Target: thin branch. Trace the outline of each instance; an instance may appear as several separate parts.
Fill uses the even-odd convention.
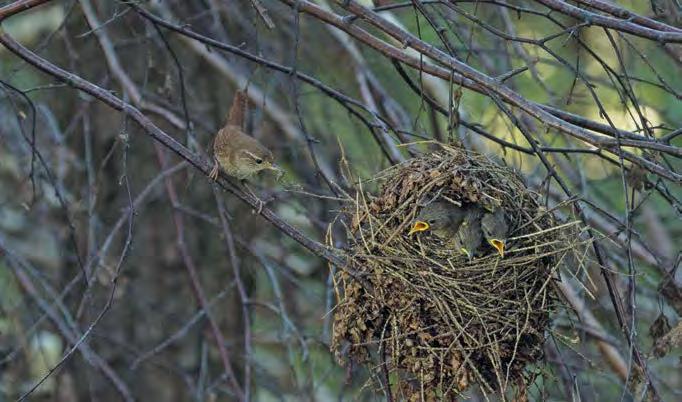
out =
[[[19,0],[0,8],[0,22],[9,17],[13,15],[27,10],[51,1],[52,0]]]
[[[633,15],[628,13],[627,19],[624,20],[594,13],[588,10],[579,8],[569,4],[561,0],[534,0],[540,3],[551,9],[583,21],[591,25],[597,25],[612,29],[655,41],[661,43],[682,43],[682,31],[671,26],[665,31],[650,28],[630,21],[631,18],[634,19]]]
[[[27,62],[48,75],[52,76],[74,88],[78,89],[93,96],[114,109],[125,113],[143,129],[145,133],[175,153],[203,174],[208,177],[213,165],[211,161],[192,152],[158,127],[135,107],[117,97],[110,92],[84,79],[73,73],[66,71],[35,54],[20,44],[4,31],[0,29],[0,42],[10,51]],[[355,277],[359,277],[356,273],[346,267],[345,259],[335,251],[307,237],[301,232],[280,218],[268,208],[263,208],[260,214],[278,229],[318,256],[345,270]],[[259,201],[252,195],[242,191],[225,176],[221,174],[217,181],[220,187],[235,195],[241,200],[255,209],[259,209]]]
[[[453,58],[385,20],[372,11],[351,0],[340,5],[366,20],[407,47],[408,46],[454,70],[455,74],[444,68],[422,62],[417,58],[411,56],[402,50],[383,41],[358,26],[349,23],[342,17],[304,0],[281,0],[293,7],[295,3],[300,10],[341,29],[388,57],[398,60],[416,69],[455,83],[489,96],[493,93],[512,105],[517,106],[546,125],[568,134],[587,143],[613,152],[618,145],[618,141],[596,135],[557,117],[537,104],[529,101],[510,89],[500,85],[497,81],[479,72],[460,61]],[[676,183],[682,183],[682,175],[647,159],[623,150],[624,158],[648,170]],[[682,152],[679,148],[671,147],[648,141],[642,141],[621,139],[620,143],[624,146],[664,149],[676,154]]]

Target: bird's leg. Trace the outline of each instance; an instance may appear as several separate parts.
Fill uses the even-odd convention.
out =
[[[217,158],[214,158],[214,163],[213,167],[208,176],[211,180],[216,181],[219,173],[219,166],[220,166],[218,161]]]
[[[259,214],[261,213],[263,208],[266,203],[266,201],[261,200],[258,196],[248,185],[246,181],[247,180],[242,180],[241,183],[243,186],[248,192],[248,193],[256,199],[258,206],[256,213]]]

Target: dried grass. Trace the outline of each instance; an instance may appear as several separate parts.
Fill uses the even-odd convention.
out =
[[[343,272],[335,275],[338,304],[334,311],[334,331],[332,347],[342,365],[351,362],[365,365],[385,382],[388,377],[393,391],[406,400],[452,399],[475,384],[486,394],[515,389],[518,395],[524,394],[532,375],[526,367],[543,359],[543,343],[554,312],[560,304],[554,285],[563,256],[578,240],[569,224],[559,224],[551,213],[541,206],[538,195],[528,190],[518,175],[484,156],[444,145],[441,151],[409,160],[380,173],[375,179],[381,184],[380,194],[374,198],[360,188],[355,198],[339,217],[345,222],[350,246],[350,268],[365,275],[370,290]],[[407,233],[420,205],[437,196],[461,203],[476,203],[487,208],[504,208],[511,229],[507,253],[503,259],[493,252],[471,260],[428,233],[408,237]]]

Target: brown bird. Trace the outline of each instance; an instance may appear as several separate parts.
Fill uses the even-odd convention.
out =
[[[210,179],[217,180],[220,166],[229,175],[243,181],[252,177],[262,170],[276,170],[281,176],[281,169],[274,164],[274,158],[272,152],[258,141],[244,132],[245,118],[247,100],[245,92],[237,91],[229,112],[225,126],[219,130],[214,140],[214,152],[215,164],[209,175]]]
[[[504,210],[498,208],[491,212],[485,213],[481,220],[481,226],[483,234],[488,243],[496,249],[501,257],[504,257],[505,248],[508,229],[508,225],[504,214]]]

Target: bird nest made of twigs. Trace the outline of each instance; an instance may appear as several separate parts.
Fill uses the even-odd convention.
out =
[[[559,302],[554,285],[563,256],[573,246],[565,225],[559,224],[551,212],[540,205],[541,198],[527,188],[518,174],[484,156],[459,148],[443,146],[440,151],[412,159],[383,171],[374,178],[381,183],[380,193],[374,197],[359,189],[354,201],[340,215],[346,227],[349,243],[349,270],[340,271],[335,278],[338,303],[335,309],[332,348],[341,364],[350,362],[366,365],[397,399],[454,399],[472,385],[477,385],[484,393],[505,392],[511,389],[522,395],[534,375],[526,367],[541,360],[546,333]],[[469,257],[447,240],[427,231],[408,234],[421,209],[437,200],[449,202],[459,208],[478,208],[482,211],[503,210],[506,222],[506,249],[503,256],[484,241]],[[347,271],[355,271],[362,279],[349,275]]]

